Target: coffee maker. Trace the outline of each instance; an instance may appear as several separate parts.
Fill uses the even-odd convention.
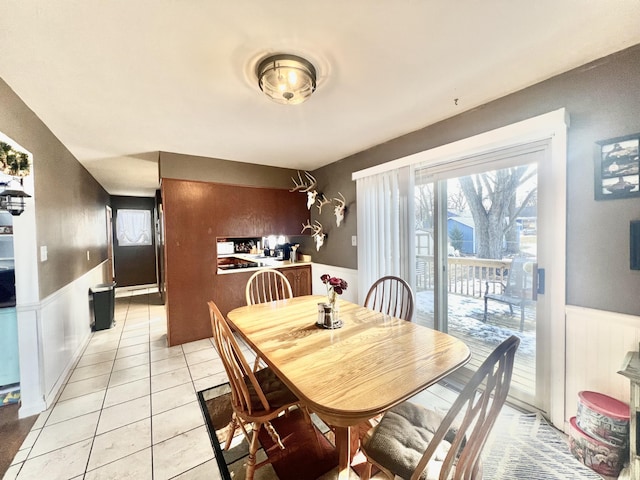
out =
[[[280,244],[276,245],[275,250],[275,255],[278,260],[290,260],[291,250],[291,244],[289,243],[282,243],[284,244]]]

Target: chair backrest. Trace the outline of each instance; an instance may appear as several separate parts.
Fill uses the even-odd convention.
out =
[[[510,264],[504,295],[517,298],[530,299],[532,298],[532,272],[527,272],[525,269],[528,263],[534,264],[531,260],[523,257],[515,257]]]
[[[376,281],[370,288],[365,299],[364,306],[373,310],[379,311],[388,315],[406,320],[411,321],[414,307],[414,296],[411,288],[405,280],[395,276],[384,276]]]
[[[457,430],[441,469],[439,480],[448,479],[452,469],[455,465],[455,480],[476,478],[480,467],[480,456],[490,432],[507,397],[511,381],[515,353],[521,340],[517,337],[511,336],[500,344],[485,360],[462,391],[444,418],[410,479],[418,479],[450,429]],[[462,419],[457,418],[461,412],[465,412]]]
[[[245,412],[250,415],[254,412],[255,399],[252,404],[252,395],[254,391],[264,411],[270,409],[269,403],[254,374],[246,360],[226,320],[214,302],[210,301],[208,305],[210,314],[214,345],[222,361],[229,380],[232,396],[232,404],[236,412]]]
[[[287,278],[281,272],[271,269],[264,269],[256,272],[251,276],[247,282],[245,292],[247,305],[270,302],[275,300],[279,300],[293,297],[291,286]]]

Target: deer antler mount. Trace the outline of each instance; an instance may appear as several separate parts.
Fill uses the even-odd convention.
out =
[[[346,210],[346,201],[343,195],[339,191],[338,194],[341,198],[332,198],[337,203],[334,207],[334,214],[336,218],[336,223],[337,227],[339,227],[344,218]]]

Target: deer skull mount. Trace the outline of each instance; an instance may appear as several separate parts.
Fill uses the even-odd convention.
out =
[[[339,227],[344,218],[346,210],[346,201],[343,195],[339,191],[338,194],[341,198],[333,198],[333,200],[338,203],[334,207],[334,214],[336,218],[336,223],[337,227]]]
[[[317,193],[318,192],[314,190],[312,191],[307,192],[307,207],[309,211],[316,201]]]
[[[323,227],[321,223],[316,220],[313,225],[309,221],[305,224],[303,224],[303,228],[301,232],[302,234],[306,229],[310,229],[312,231],[311,235],[315,242],[317,252],[324,245],[324,241],[327,236],[323,231]]]
[[[294,184],[293,188],[289,190],[290,192],[299,191],[303,193],[307,193],[307,207],[309,211],[316,201],[317,195],[318,195],[317,188],[317,182],[315,178],[308,172],[304,171],[305,178],[303,179],[301,174],[298,170],[298,180],[292,177],[291,178]]]

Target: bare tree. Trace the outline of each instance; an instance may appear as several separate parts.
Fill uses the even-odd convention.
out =
[[[464,212],[467,208],[467,201],[465,196],[463,192],[459,191],[447,191],[447,206],[449,210],[459,213]]]
[[[433,227],[433,213],[434,209],[433,202],[434,198],[433,193],[432,183],[428,183],[426,184],[416,185],[415,191],[416,209],[415,207],[416,225],[420,228],[424,228],[428,229]]]
[[[475,225],[477,244],[476,257],[482,258],[500,259],[505,252],[504,241],[517,239],[516,220],[520,212],[536,194],[533,188],[520,203],[516,205],[516,192],[519,186],[535,175],[536,171],[528,166],[520,166],[459,178],[460,185],[468,203]]]
[[[422,228],[432,228],[433,224],[434,195],[433,192],[433,183],[416,185],[416,225]],[[448,191],[447,198],[447,209],[459,213],[464,212],[467,208],[467,201],[463,192],[459,191]]]

